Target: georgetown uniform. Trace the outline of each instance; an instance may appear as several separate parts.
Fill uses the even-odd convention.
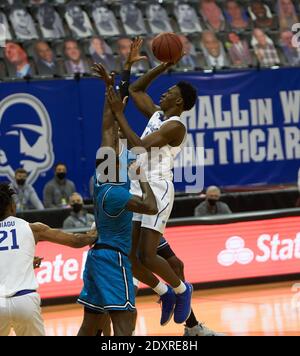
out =
[[[158,208],[158,214],[153,216],[134,213],[133,221],[140,222],[142,227],[157,231],[163,234],[167,223],[173,208],[175,194],[173,180],[173,175],[174,161],[177,155],[181,152],[186,140],[186,135],[180,146],[174,147],[167,145],[159,149],[154,149],[149,153],[145,153],[138,156],[137,163],[141,166],[145,173],[156,199]],[[172,121],[181,122],[180,117],[176,116],[164,121],[164,116],[162,112],[156,112],[149,121],[149,122],[141,138],[143,138],[159,130],[163,125]],[[142,196],[142,191],[137,181],[132,181],[131,188],[131,192],[133,195]]]
[[[12,328],[18,336],[41,336],[45,335],[43,321],[41,315],[40,302],[40,298],[36,291],[38,287],[33,268],[33,263],[35,252],[35,239],[29,224],[25,221],[14,217],[10,217],[0,222],[0,336],[9,335]]]
[[[133,196],[129,193],[129,182],[116,184],[106,183],[102,184],[98,181],[96,172],[94,188],[95,218],[99,238],[94,248],[90,250],[88,256],[84,273],[84,287],[77,301],[91,311],[100,312],[135,310],[135,296],[131,264],[128,257],[131,250],[132,218],[133,214],[125,208],[127,204]],[[120,165],[127,171],[127,161],[123,158],[128,155],[125,149],[123,153],[120,157]]]

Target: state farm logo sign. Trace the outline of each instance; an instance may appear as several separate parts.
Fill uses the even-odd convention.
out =
[[[245,243],[244,239],[238,236],[233,236],[227,240],[226,245],[226,250],[222,251],[218,256],[218,263],[223,266],[229,267],[236,263],[243,265],[246,265],[252,262],[254,258],[254,254],[253,251],[245,247]]]
[[[282,262],[300,258],[300,232],[297,232],[295,238],[280,237],[280,234],[268,235],[270,234],[261,234],[256,241],[256,248],[257,252],[246,247],[245,239],[239,236],[234,236],[229,238],[226,243],[226,249],[219,253],[217,259],[219,264],[225,267],[229,267],[235,264],[248,265],[255,261],[259,263],[274,262]]]

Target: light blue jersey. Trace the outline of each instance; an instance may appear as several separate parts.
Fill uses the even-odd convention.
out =
[[[99,238],[96,244],[106,244],[112,247],[119,249],[127,255],[129,255],[131,249],[132,231],[132,223],[133,213],[127,210],[126,211],[126,206],[133,196],[129,193],[130,183],[128,176],[128,151],[124,149],[120,155],[119,160],[120,170],[119,174],[121,183],[99,183],[97,177],[97,171],[94,180],[94,193],[95,217]]]
[[[124,149],[119,158],[120,168],[120,180],[123,183],[101,183],[97,177],[97,171],[94,178],[94,193],[95,217],[99,238],[94,248],[89,251],[83,278],[84,280],[84,286],[79,298],[78,302],[90,310],[101,313],[109,311],[131,311],[135,310],[135,295],[131,265],[128,255],[130,254],[132,242],[132,221],[133,213],[125,209],[132,196],[129,192],[130,184],[127,173],[127,166],[128,152]]]

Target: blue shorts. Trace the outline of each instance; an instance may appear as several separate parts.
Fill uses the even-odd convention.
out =
[[[94,312],[98,312],[102,313],[112,311],[135,311],[135,295],[131,265],[128,257],[116,251],[103,249],[101,250],[92,250],[89,251],[83,278],[84,280],[84,286],[77,303],[84,305],[88,309]]]

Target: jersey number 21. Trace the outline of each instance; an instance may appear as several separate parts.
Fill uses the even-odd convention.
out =
[[[0,231],[0,252],[3,251],[8,251],[9,249],[14,250],[20,249],[19,248],[19,244],[18,246],[17,239],[16,230],[14,229],[10,231]],[[8,241],[6,241],[11,235],[12,245],[9,244]],[[2,246],[5,245],[6,243],[6,246]]]

